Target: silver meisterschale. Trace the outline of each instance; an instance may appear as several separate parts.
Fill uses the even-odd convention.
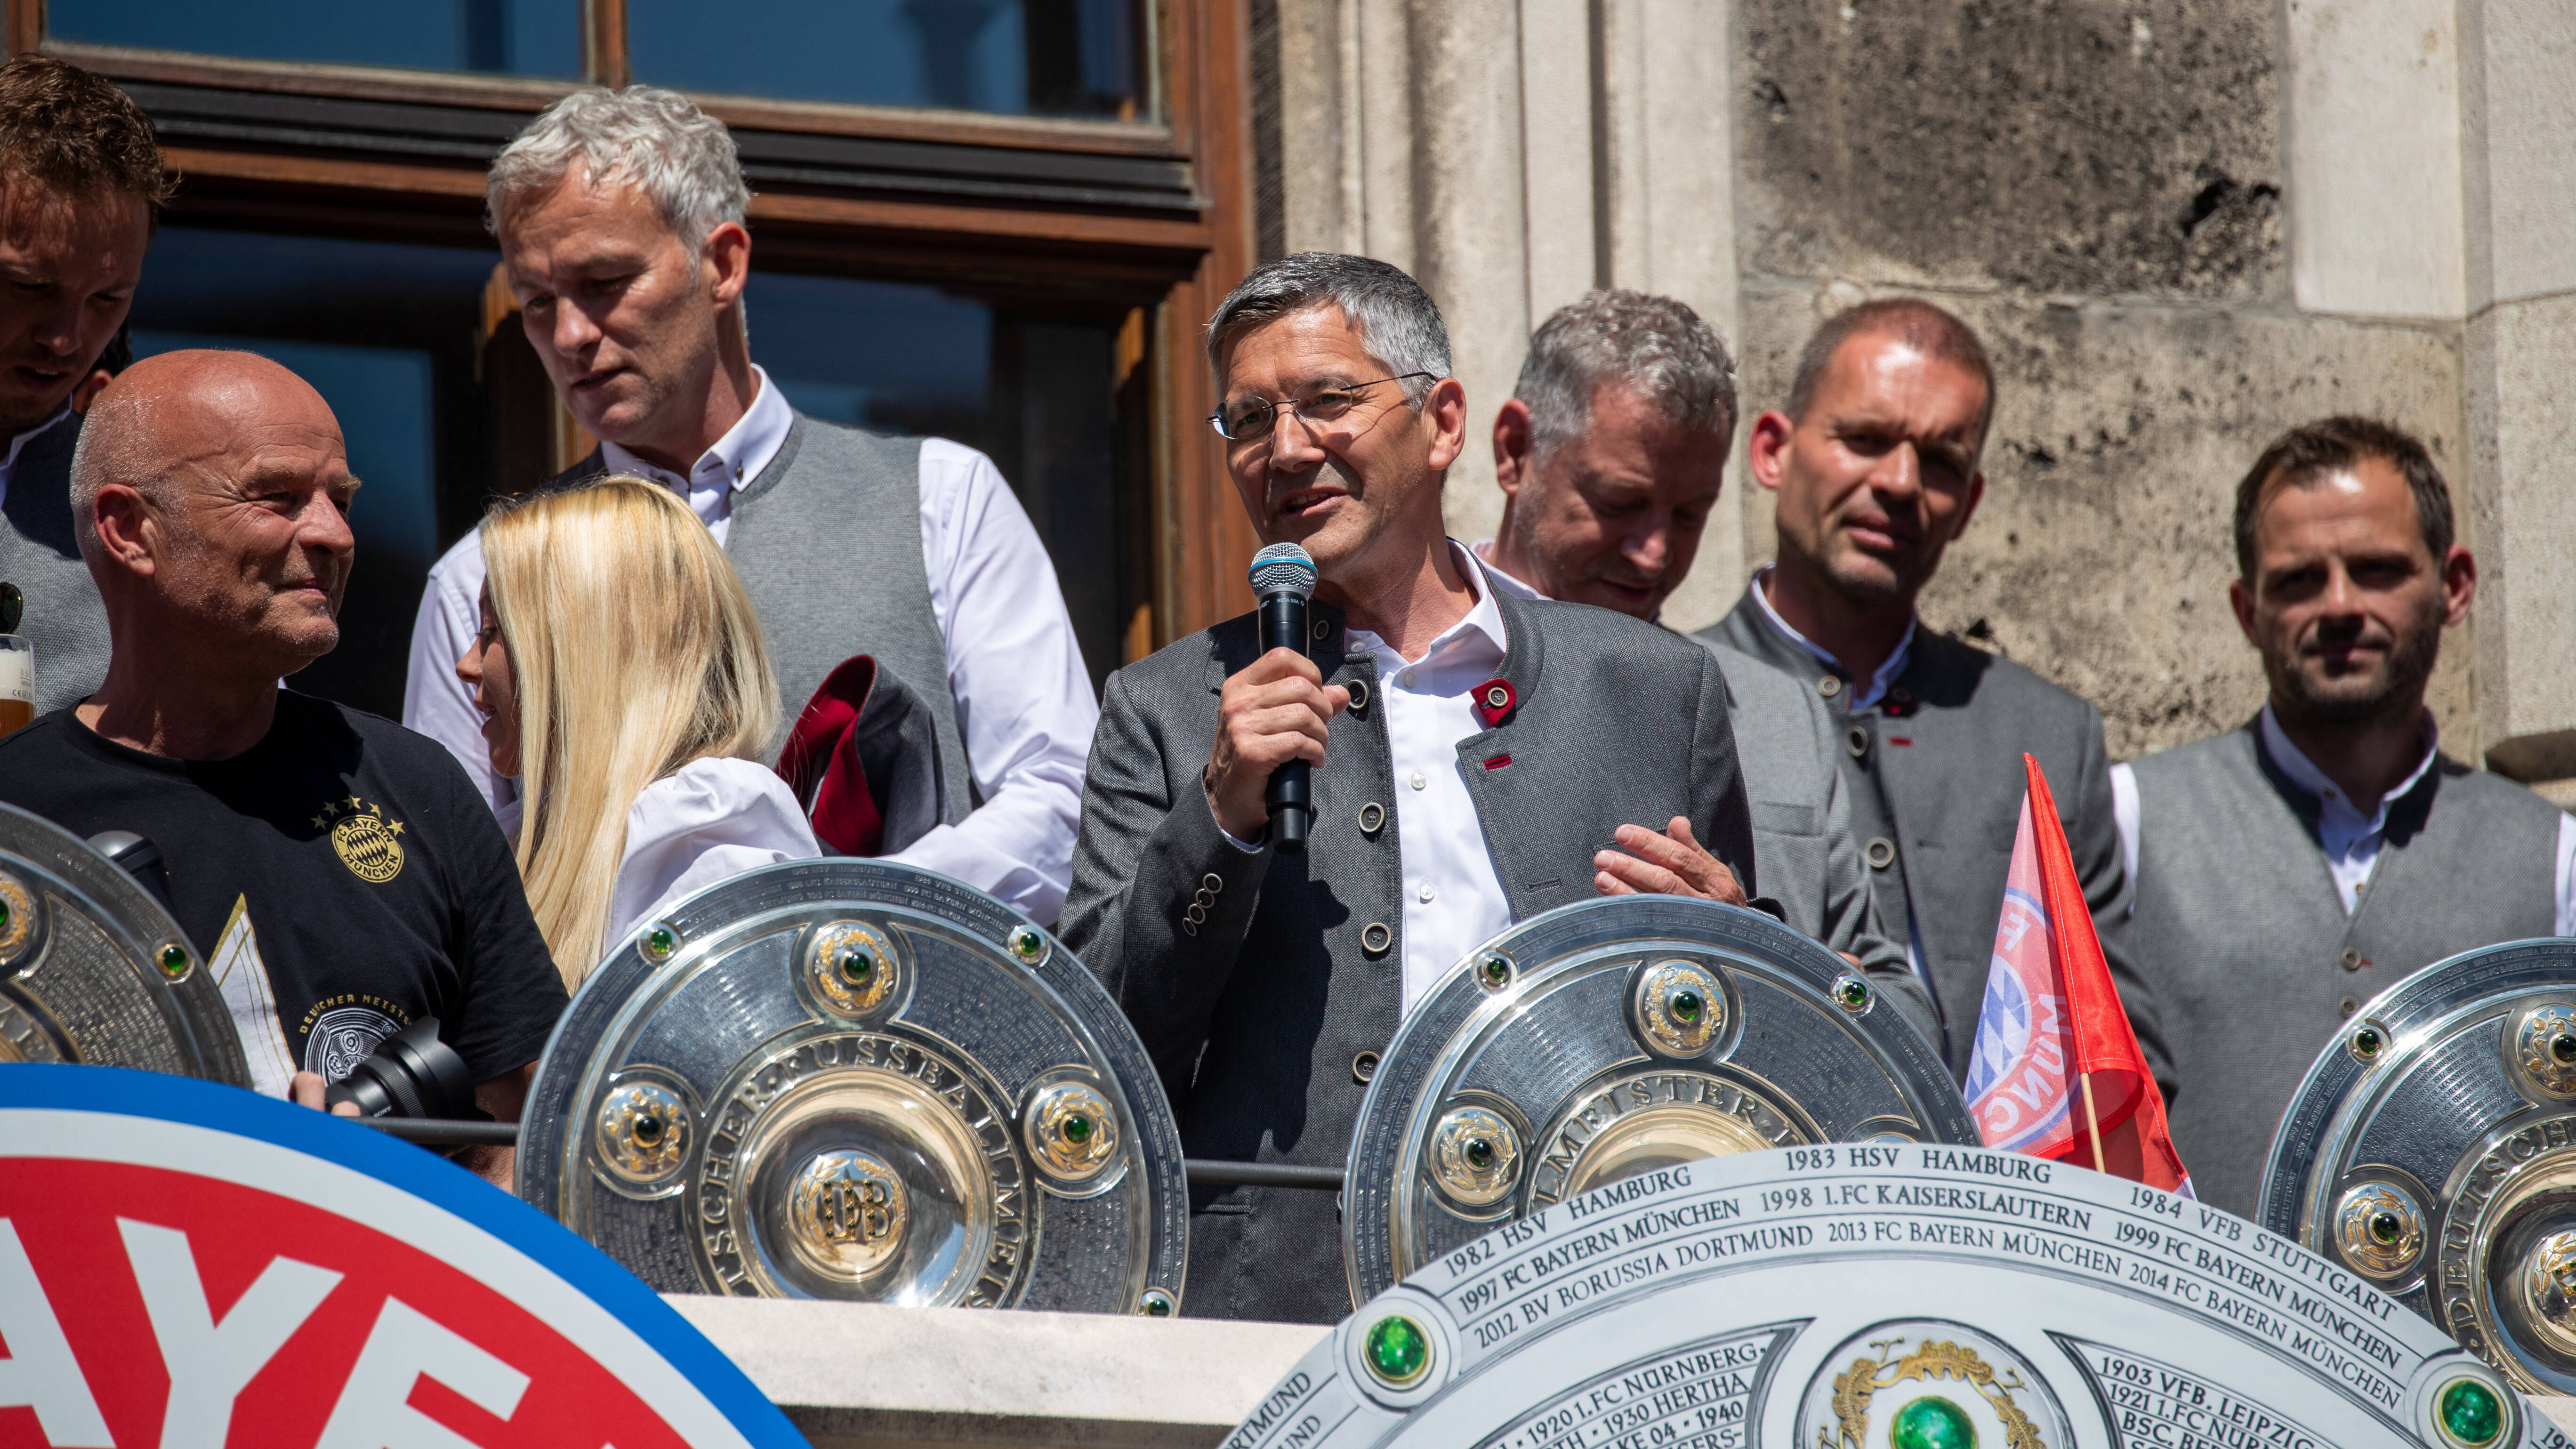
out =
[[[2265,1226],[2351,1268],[2432,1320],[2530,1392],[2576,1394],[2576,940],[2548,939],[2508,943],[2463,953],[2415,973],[2361,1007],[2319,1054],[2285,1111],[2270,1149],[2257,1216]]]
[[[55,1062],[122,1066],[249,1087],[248,1067],[226,1002],[197,950],[158,902],[122,868],[58,826],[14,807],[0,806],[0,1062]]]
[[[2028,1156],[1949,1146],[1843,1144],[1777,1149],[1671,1165],[1547,1207],[1443,1255],[1336,1326],[1252,1411],[1225,1449],[1745,1449],[2047,1449],[2279,1445],[2302,1449],[2567,1447],[2568,1441],[2494,1370],[2352,1273],[2242,1219],[2135,1183]]]
[[[1976,1127],[1937,1052],[1841,957],[1760,912],[1687,898],[1633,895],[1564,906],[1512,928],[1469,955],[1408,1014],[1370,1083],[1349,1157],[1344,1218],[1345,1260],[1353,1303],[1364,1301],[1433,1259],[1514,1219],[1604,1184],[1684,1160],[1784,1145],[1862,1140],[1978,1144]]]
[[[1175,1313],[1183,1290],[1187,1199],[1178,1131],[1148,1056],[1098,981],[1052,936],[990,897],[934,873],[873,860],[787,862],[725,880],[639,930],[583,983],[549,1043],[531,1092],[517,1162],[519,1195],[585,1236],[660,1291],[1069,1311]]]

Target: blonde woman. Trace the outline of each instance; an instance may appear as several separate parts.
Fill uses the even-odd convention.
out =
[[[637,928],[693,892],[746,869],[822,853],[793,792],[762,762],[782,714],[769,656],[746,592],[719,544],[679,496],[641,478],[614,476],[495,510],[480,529],[487,570],[480,631],[455,667],[474,697],[495,772],[520,778],[524,817],[510,827],[530,907],[568,986],[574,987]]]

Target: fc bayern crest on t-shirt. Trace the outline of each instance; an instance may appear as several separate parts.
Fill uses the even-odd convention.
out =
[[[360,879],[376,885],[390,882],[402,871],[406,856],[400,839],[404,823],[386,818],[380,805],[352,796],[325,804],[313,822],[316,828],[329,828],[332,846],[343,864]]]

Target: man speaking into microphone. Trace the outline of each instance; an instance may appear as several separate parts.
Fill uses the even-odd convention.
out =
[[[1219,306],[1206,334],[1229,472],[1263,542],[1302,545],[1316,572],[1302,648],[1265,648],[1256,613],[1184,638],[1111,676],[1093,746],[1062,936],[1114,991],[1158,1064],[1191,1157],[1341,1167],[1371,1074],[1406,1011],[1470,950],[1515,922],[1598,894],[1671,892],[1741,904],[1756,886],[1748,811],[1715,658],[1688,641],[1612,611],[1510,597],[1443,528],[1442,479],[1465,445],[1466,404],[1438,309],[1410,276],[1358,256],[1302,252],[1259,267]],[[1185,1310],[1196,1315],[1331,1323],[1349,1311],[1333,1192],[1242,1186],[1194,1188]],[[1269,813],[1273,773],[1300,761],[1309,772],[1301,851]]]

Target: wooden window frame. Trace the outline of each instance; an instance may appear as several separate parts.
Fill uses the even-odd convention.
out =
[[[963,285],[1001,294],[1082,294],[1137,309],[1133,355],[1122,340],[1121,379],[1142,371],[1147,416],[1128,425],[1147,442],[1154,552],[1152,616],[1129,629],[1130,657],[1250,607],[1240,565],[1257,545],[1204,419],[1215,403],[1199,340],[1202,322],[1251,264],[1253,249],[1245,0],[1153,0],[1148,22],[1159,116],[1137,121],[1067,120],[699,96],[701,106],[735,130],[755,192],[749,215],[763,263],[836,274]],[[116,78],[153,113],[181,184],[173,220],[448,244],[480,242],[485,158],[530,115],[583,82],[266,62],[43,41],[43,0],[4,0],[9,54],[41,50]],[[625,0],[584,0],[585,61],[597,83],[625,83]]]

